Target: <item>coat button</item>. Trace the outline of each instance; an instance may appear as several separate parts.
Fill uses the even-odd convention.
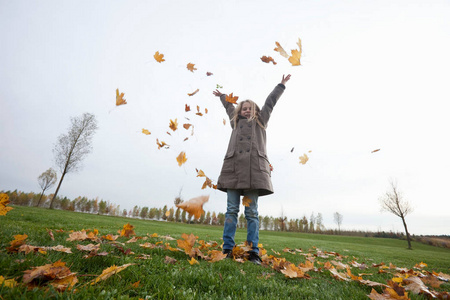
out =
[[[242,141],[244,139],[242,137],[238,140]]]
[[[248,150],[247,148],[246,152],[250,152],[249,148]]]
[[[242,150],[240,150],[239,153],[242,153]]]
[[[251,138],[252,137],[248,136],[247,139],[250,140]]]
[[[243,128],[243,125],[240,125],[240,128]]]

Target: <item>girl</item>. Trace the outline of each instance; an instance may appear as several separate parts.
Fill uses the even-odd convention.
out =
[[[230,103],[226,101],[226,95],[217,90],[212,93],[219,97],[230,119],[232,131],[228,147],[218,181],[218,189],[227,193],[227,211],[225,217],[223,237],[223,252],[232,258],[232,250],[235,245],[234,238],[236,230],[241,195],[250,200],[249,206],[245,206],[244,212],[247,223],[247,243],[252,249],[249,253],[249,260],[257,264],[261,263],[258,246],[259,236],[258,197],[274,193],[270,177],[271,170],[266,151],[266,128],[273,108],[285,89],[285,85],[292,75],[282,76],[281,81],[269,95],[261,110],[252,100],[246,100],[239,103],[236,108]]]

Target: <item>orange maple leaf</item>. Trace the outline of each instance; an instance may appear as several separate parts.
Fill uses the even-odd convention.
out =
[[[189,112],[190,110],[190,106],[186,104],[185,105],[185,112]]]
[[[171,130],[176,131],[178,126],[177,119],[174,120],[174,122],[171,118],[170,120],[170,124],[169,125],[170,129],[173,129]]]
[[[130,237],[128,236],[132,235],[136,235],[133,229],[134,229],[134,226],[128,223],[124,225],[123,224],[123,228],[120,232],[120,236]]]
[[[196,64],[188,63],[187,65],[187,69],[192,72],[195,72],[193,71],[198,69],[194,67],[195,65]]]
[[[199,264],[199,262],[193,257],[189,260],[187,261],[191,264],[189,265]]]
[[[182,234],[182,239],[177,240],[178,247],[179,247],[185,251],[185,253],[191,256],[193,248],[198,237],[192,234],[188,235],[185,233]]]
[[[268,63],[272,62],[274,66],[275,65],[277,64],[272,57],[268,56],[263,56],[260,58],[263,62]]]
[[[184,124],[183,125],[183,129],[184,127],[187,131],[190,127],[191,125],[192,127],[192,124],[186,123]]]
[[[156,51],[156,53],[154,55],[155,60],[160,63],[166,60],[163,58],[164,56],[164,54],[160,54],[159,51]]]
[[[181,165],[185,163],[187,161],[186,154],[183,150],[177,157],[176,159],[178,163],[178,164],[181,168]]]
[[[25,284],[30,284],[35,281],[38,284],[48,283],[54,287],[59,291],[63,291],[68,288],[70,289],[75,284],[78,282],[77,277],[74,275],[77,273],[72,273],[69,268],[65,266],[65,263],[60,261],[60,260],[52,264],[48,264],[28,270],[24,271],[23,279],[22,279]]]
[[[232,93],[228,95],[226,95],[226,101],[233,104],[236,104],[236,100],[237,101],[239,97],[237,96],[233,96],[233,93]]]
[[[197,219],[199,219],[204,212],[203,207],[204,203],[208,202],[209,198],[209,196],[198,196],[200,197],[193,198],[189,200],[176,205],[178,207],[182,209],[188,213],[192,215]]]
[[[249,207],[251,202],[253,201],[249,198],[250,197],[244,196],[242,200],[243,207],[244,206]]]
[[[125,99],[123,99],[124,93],[120,93],[119,95],[119,91],[120,90],[116,89],[116,106],[128,104],[127,103]]]
[[[188,93],[188,96],[192,96],[196,94],[198,91],[199,93],[199,89],[197,89],[192,93]]]
[[[151,133],[148,129],[142,129],[142,133],[148,135],[152,134]]]

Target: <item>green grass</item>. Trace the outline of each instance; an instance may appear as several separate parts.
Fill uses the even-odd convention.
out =
[[[108,251],[109,255],[83,259],[84,252],[76,250],[76,244],[88,244],[92,241],[74,242],[66,241],[70,230],[99,229],[100,235],[115,234],[128,222],[133,225],[138,236],[156,233],[180,239],[182,233],[193,233],[203,240],[221,243],[222,227],[140,220],[18,206],[0,219],[0,275],[8,279],[14,278],[19,284],[15,288],[0,287],[0,299],[41,299],[45,298],[64,299],[251,299],[366,299],[372,288],[355,282],[345,282],[334,279],[328,271],[308,273],[312,279],[291,279],[267,266],[256,266],[249,262],[241,263],[230,260],[224,260],[214,263],[204,261],[192,266],[188,263],[188,256],[183,252],[174,252],[160,248],[146,249],[139,246],[140,242],[122,245],[125,249],[130,248],[135,254],[126,256],[108,243],[101,244],[101,251]],[[283,252],[283,248],[300,249],[306,252],[316,247],[324,251],[337,252],[346,257],[343,262],[357,261],[369,265],[382,262],[410,269],[422,261],[428,264],[427,270],[450,274],[450,250],[412,242],[413,250],[408,250],[406,241],[389,239],[320,235],[299,233],[260,231],[260,241],[269,254],[274,254],[272,249],[293,263],[305,262],[305,256]],[[59,260],[65,262],[72,272],[76,272],[79,280],[74,291],[59,293],[51,288],[40,287],[29,290],[22,282],[23,272],[37,266],[53,263]],[[28,234],[27,244],[35,246],[50,246],[63,245],[72,249],[73,254],[50,251],[45,254],[9,254],[6,249],[17,234]],[[112,265],[120,266],[129,263],[136,264],[113,276],[92,286],[86,284]],[[363,278],[383,283],[392,278],[392,274],[377,274],[378,268],[371,268],[361,271],[352,267],[352,274],[360,272],[374,274]],[[246,232],[239,229],[236,235],[236,243],[245,242]],[[176,264],[165,264],[164,259],[167,255],[178,260]],[[144,253],[150,255],[150,260],[140,260],[135,257]],[[439,290],[450,291],[450,283],[444,283]],[[52,229],[56,241],[51,240],[46,229]],[[410,295],[412,299],[425,299],[419,295]],[[155,238],[147,240],[154,243],[161,239]],[[138,288],[131,285],[140,280]],[[123,237],[118,240],[124,242],[129,239]],[[176,247],[176,241],[171,241],[171,246]],[[56,233],[59,228],[67,232]]]

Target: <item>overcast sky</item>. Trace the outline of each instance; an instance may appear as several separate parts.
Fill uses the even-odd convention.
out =
[[[450,2],[425,0],[327,1],[46,1],[0,0],[0,141],[0,190],[41,191],[36,178],[50,167],[55,168],[52,150],[59,135],[67,132],[71,118],[89,112],[97,117],[99,128],[93,139],[93,151],[84,161],[81,171],[66,176],[58,194],[73,199],[79,196],[107,200],[129,210],[135,205],[153,207],[172,206],[174,198],[180,194],[186,200],[201,195],[211,195],[204,210],[226,212],[226,194],[212,189],[201,190],[204,179],[196,177],[196,168],[201,169],[216,183],[231,131],[226,114],[218,98],[211,94],[218,84],[226,94],[233,92],[240,100],[251,99],[261,105],[285,73],[293,75],[275,108],[267,128],[267,147],[269,159],[274,168],[272,177],[275,193],[259,199],[259,214],[295,218],[321,213],[326,228],[337,228],[332,216],[335,211],[343,214],[343,229],[403,231],[401,220],[390,213],[381,213],[378,199],[389,189],[389,180],[396,180],[399,189],[415,209],[406,219],[411,234],[449,234],[450,196],[449,88],[450,76]],[[277,40],[289,54],[300,37],[303,42],[302,66],[293,66],[274,49]],[[125,93],[126,105],[115,107],[115,90]],[[187,162],[180,168],[175,159],[182,150],[186,152]],[[272,56],[278,65],[263,63],[259,58],[264,55]],[[176,119],[180,125],[176,133],[169,130],[169,121]],[[166,61],[158,64],[153,57],[156,51],[163,53]],[[170,145],[169,149],[157,149],[156,138]],[[310,159],[305,165],[299,164],[299,156],[306,153]],[[194,133],[181,127],[185,123],[194,124]],[[193,73],[187,70],[186,63],[193,63],[197,69]],[[204,116],[195,115],[197,104]],[[191,105],[191,112],[185,112],[185,104]],[[141,134],[144,127],[151,135]],[[198,94],[187,96],[197,89]]]

